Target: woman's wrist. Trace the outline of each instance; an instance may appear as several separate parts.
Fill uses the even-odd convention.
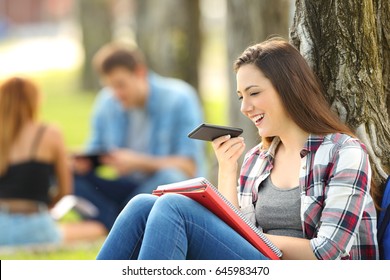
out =
[[[238,165],[237,163],[233,165],[227,165],[225,166],[220,164],[219,167],[219,171],[218,169],[219,174],[227,175],[236,174],[237,174],[238,169]]]
[[[218,175],[218,185],[220,188],[227,189],[232,189],[236,190],[237,178],[237,169],[233,170],[235,169],[227,170],[228,169],[222,170],[220,168]]]

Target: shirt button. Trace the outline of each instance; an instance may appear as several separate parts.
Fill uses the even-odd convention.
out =
[[[306,170],[306,166],[303,166],[302,169]]]

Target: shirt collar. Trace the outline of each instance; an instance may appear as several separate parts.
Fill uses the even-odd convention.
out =
[[[310,134],[303,148],[300,153],[300,154],[302,158],[306,156],[308,153],[313,152],[315,153],[318,149],[324,140],[324,136],[320,135],[318,135]]]
[[[310,134],[303,148],[300,153],[301,157],[301,158],[305,157],[308,153],[313,152],[315,153],[318,149],[322,143],[324,139],[324,136],[318,135]],[[273,158],[275,157],[276,150],[281,141],[279,137],[274,137],[269,148],[268,149],[263,151],[261,150],[262,146],[262,144],[259,145],[257,150],[257,154],[262,158],[270,157]]]
[[[266,150],[262,150],[262,142],[258,147],[257,152],[261,158],[264,158],[269,157],[274,158],[275,156],[276,150],[280,142],[280,138],[278,137],[274,137],[271,143],[269,148]]]

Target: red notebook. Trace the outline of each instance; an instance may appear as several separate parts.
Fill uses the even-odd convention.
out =
[[[270,259],[277,260],[282,256],[282,252],[254,225],[242,215],[241,211],[239,210],[232,204],[209,182],[203,177],[197,178],[167,185],[162,185],[152,192],[155,195],[160,196],[166,193],[175,193],[184,195],[196,201],[208,209],[230,226],[263,254]]]

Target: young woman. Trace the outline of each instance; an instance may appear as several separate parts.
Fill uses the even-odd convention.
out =
[[[48,208],[65,195],[71,193],[71,174],[69,169],[62,134],[57,128],[38,122],[37,118],[40,95],[35,85],[29,80],[15,77],[7,80],[0,86],[0,229],[0,246],[7,246],[31,244],[46,244],[59,242],[61,238],[60,232],[48,212]],[[51,187],[55,177],[58,187],[54,195]]]
[[[272,39],[248,48],[237,60],[234,65],[237,81],[237,93],[242,113],[252,120],[262,138],[262,142],[247,153],[241,171],[238,196],[236,187],[238,166],[237,161],[245,149],[244,139],[225,136],[212,141],[219,164],[218,188],[220,192],[246,215],[253,223],[262,228],[272,242],[283,251],[283,259],[378,259],[376,232],[376,212],[370,193],[371,170],[365,147],[353,134],[330,110],[317,79],[304,59],[293,46],[281,39]],[[118,218],[99,254],[97,259],[266,259],[263,255],[211,212],[187,197],[173,194],[158,198],[151,195],[141,195],[131,200]]]

